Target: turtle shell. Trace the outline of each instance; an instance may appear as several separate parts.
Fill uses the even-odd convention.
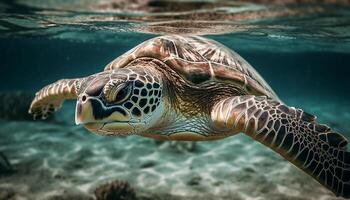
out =
[[[188,81],[194,84],[200,84],[209,81],[225,81],[232,82],[239,86],[249,94],[260,95],[264,95],[277,100],[279,99],[271,88],[251,65],[235,52],[221,44],[213,40],[197,36],[187,36],[171,35],[169,36],[162,36],[147,40],[114,60],[105,67],[105,71],[124,67],[129,63],[136,59],[145,57],[158,59],[170,67]]]

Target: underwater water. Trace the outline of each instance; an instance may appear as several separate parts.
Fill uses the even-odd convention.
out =
[[[32,119],[27,112],[34,93],[44,86],[62,78],[83,77],[102,71],[106,64],[143,41],[160,35],[171,34],[196,34],[216,40],[235,51],[248,61],[270,85],[283,102],[317,116],[318,122],[326,124],[350,139],[350,91],[349,87],[350,61],[350,5],[345,1],[326,1],[320,2],[306,1],[302,4],[297,4],[292,1],[279,2],[185,1],[99,1],[89,0],[63,1],[17,0],[19,1],[0,1],[0,153],[0,199],[93,199],[96,187],[114,180],[125,180],[134,188],[138,199],[222,199],[246,200],[301,199],[315,200],[341,199],[270,149],[242,134],[220,140],[201,142],[180,142],[158,141],[137,136],[121,137],[106,137],[93,134],[82,127],[74,124],[75,101],[67,101],[53,117],[45,121]]]

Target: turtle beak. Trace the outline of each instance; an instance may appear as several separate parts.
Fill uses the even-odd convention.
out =
[[[78,99],[76,106],[75,118],[75,122],[77,125],[82,124],[89,130],[93,132],[96,131],[98,131],[103,125],[103,123],[95,119],[94,114],[93,106],[90,100],[89,101],[85,95],[84,95]]]
[[[88,129],[92,131],[95,131],[100,129],[104,126],[108,127],[110,123],[128,123],[130,120],[130,115],[122,108],[118,106],[106,107],[101,100],[96,97],[91,97],[84,94],[84,95],[78,97],[76,107],[75,118],[75,122],[77,125],[82,124]]]
[[[78,99],[76,104],[75,121],[76,125],[89,123],[90,122],[94,122],[95,120],[93,116],[93,112],[91,102],[86,99],[88,98],[84,95]]]

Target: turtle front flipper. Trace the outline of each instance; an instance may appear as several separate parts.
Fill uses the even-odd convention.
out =
[[[286,106],[279,102],[264,97],[250,96],[238,96],[225,99],[214,105],[211,115],[213,126],[222,131],[233,133],[244,132],[249,136],[272,149],[314,178],[323,185],[333,191],[337,196],[350,197],[350,152],[346,151],[347,141],[342,135],[331,130],[328,126],[319,124],[314,120],[317,118],[301,110]]]
[[[69,99],[77,99],[77,93],[78,83],[80,79],[63,79],[56,82],[46,86],[36,93],[35,97],[32,102],[29,109],[29,113],[33,115],[34,119],[45,119],[52,113],[58,110],[61,106],[64,100]]]

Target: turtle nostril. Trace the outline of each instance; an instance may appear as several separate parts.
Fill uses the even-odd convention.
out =
[[[87,99],[86,95],[83,95],[81,99],[83,103],[87,100]]]

